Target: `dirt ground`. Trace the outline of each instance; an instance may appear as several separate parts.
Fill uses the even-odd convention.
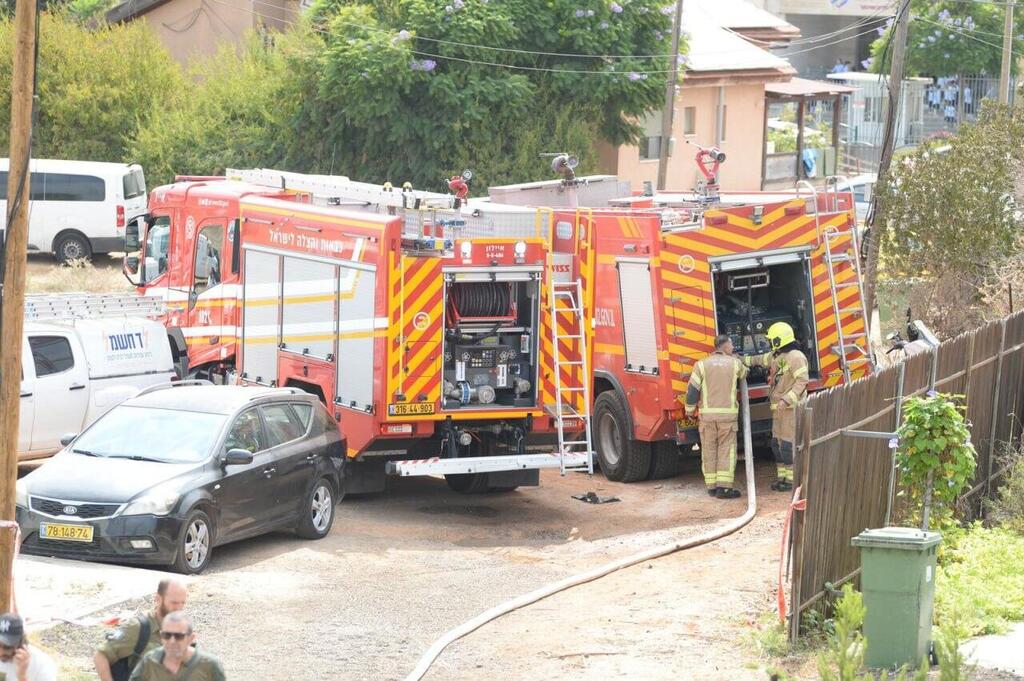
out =
[[[628,554],[702,532],[744,512],[746,499],[723,501],[707,498],[694,460],[685,475],[668,480],[626,485],[608,482],[602,476],[543,474],[542,486],[499,495],[463,496],[454,493],[439,479],[396,479],[385,494],[347,498],[341,503],[332,534],[320,542],[305,542],[281,533],[217,549],[210,571],[194,580],[188,609],[196,619],[200,645],[221,657],[232,679],[403,679],[420,656],[443,632],[493,606],[553,581]],[[749,639],[753,624],[770,605],[785,504],[784,496],[767,490],[771,466],[758,462],[759,513],[751,525],[728,539],[628,569],[553,597],[483,627],[443,652],[427,679],[548,678],[737,679],[766,679]],[[64,652],[68,669],[89,669],[90,648],[102,637],[103,629],[61,625],[40,634],[43,645]],[[572,499],[570,495],[589,491],[621,501],[593,506]],[[110,614],[146,606],[141,600],[117,605]]]

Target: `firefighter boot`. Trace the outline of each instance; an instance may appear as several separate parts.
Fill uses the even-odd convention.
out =
[[[718,489],[717,498],[720,499],[732,499],[741,497],[741,492],[734,488],[730,488],[722,487]]]

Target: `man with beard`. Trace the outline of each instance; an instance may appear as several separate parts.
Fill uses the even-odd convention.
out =
[[[100,681],[127,681],[138,662],[145,654],[161,645],[159,634],[162,621],[170,613],[182,610],[185,606],[187,598],[187,587],[182,581],[171,578],[159,581],[154,601],[154,610],[132,619],[106,635],[106,639],[96,650],[93,660]]]

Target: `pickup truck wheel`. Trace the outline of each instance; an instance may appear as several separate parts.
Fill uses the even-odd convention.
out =
[[[597,458],[602,471],[610,481],[632,482],[644,479],[647,475],[651,465],[651,444],[629,438],[627,411],[627,406],[623,397],[617,391],[611,390],[600,394],[595,401],[594,412]]]
[[[212,556],[213,540],[212,524],[207,514],[200,510],[194,510],[187,517],[182,529],[178,544],[176,557],[172,567],[177,572],[184,574],[197,574],[203,571],[208,565]]]
[[[652,452],[650,469],[648,475],[648,479],[662,479],[672,477],[679,474],[682,469],[682,454],[674,441],[659,441],[652,444]]]
[[[58,262],[65,265],[74,260],[86,260],[91,258],[92,254],[91,246],[87,238],[80,234],[74,233],[70,233],[61,236],[54,245],[54,253]]]
[[[445,479],[449,487],[454,491],[466,494],[477,494],[486,492],[490,489],[489,482],[489,475],[486,473],[469,473],[465,474],[446,474]]]
[[[307,539],[321,539],[329,533],[333,524],[335,503],[331,483],[325,478],[320,478],[308,494],[306,501],[303,506],[303,514],[296,529],[296,534],[300,537]]]

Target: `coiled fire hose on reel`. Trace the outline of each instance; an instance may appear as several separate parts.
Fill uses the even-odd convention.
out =
[[[722,527],[691,538],[651,548],[544,586],[491,608],[472,619],[452,629],[436,640],[421,657],[413,671],[407,676],[405,681],[420,681],[446,647],[493,620],[563,591],[599,579],[617,571],[680,551],[710,543],[738,531],[749,523],[756,514],[756,497],[748,387],[745,378],[740,385],[741,401],[744,429],[745,476],[747,492],[747,507],[744,514],[730,521]]]

